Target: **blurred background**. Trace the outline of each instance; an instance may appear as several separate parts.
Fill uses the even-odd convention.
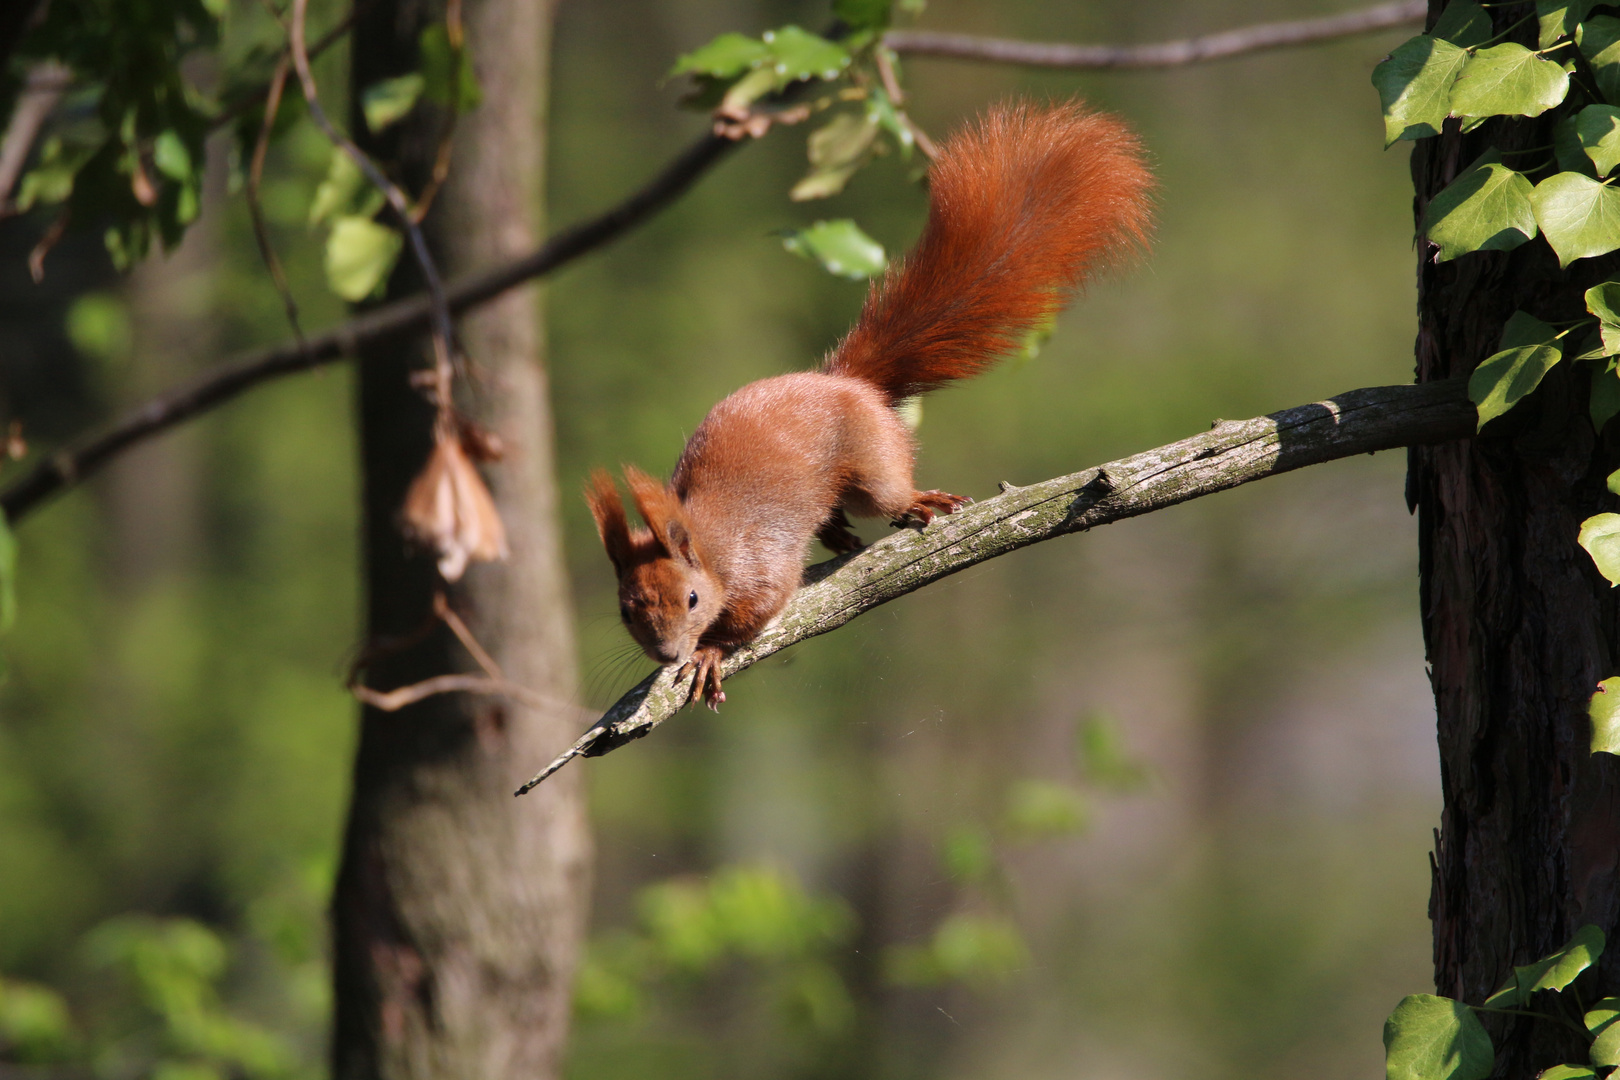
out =
[[[1381,1021],[1401,995],[1430,987],[1427,853],[1440,799],[1417,609],[1416,529],[1402,502],[1403,456],[1388,454],[1322,466],[996,560],[898,602],[739,677],[721,714],[693,710],[612,757],[586,762],[598,855],[591,956],[581,977],[569,1074],[581,1080],[627,1077],[1378,1077]],[[323,921],[347,792],[356,708],[341,683],[358,636],[357,500],[350,371],[341,366],[276,382],[140,450],[20,524],[19,621],[0,643],[0,1018],[59,1057],[123,1076],[175,1025],[199,1024],[254,1076],[323,1074],[328,996]],[[1410,376],[1414,308],[1407,148],[1384,152],[1371,68],[1409,29],[1178,70],[1079,76],[916,57],[905,64],[912,114],[935,138],[1004,95],[1085,96],[1139,128],[1163,178],[1154,256],[1092,288],[1037,357],[926,401],[918,483],[979,496],[1126,455],[1235,419]],[[744,381],[811,365],[853,319],[864,290],[784,251],[776,231],[851,216],[894,253],[914,239],[927,207],[905,164],[879,160],[827,203],[791,203],[786,192],[806,168],[803,130],[781,130],[741,150],[653,223],[549,280],[550,333],[564,491],[577,490],[589,466],[627,461],[665,472],[710,404]],[[222,149],[204,218],[178,251],[117,276],[96,237],[64,241],[36,287],[25,264],[45,219],[0,222],[0,413],[49,446],[239,349],[288,336]],[[672,60],[723,32],[826,24],[826,5],[808,0],[616,0],[562,4],[556,46],[550,188],[555,225],[595,213],[640,184],[708,122],[679,106]],[[1354,4],[1160,0],[1054,5],[1028,0],[931,0],[917,27],[1044,40],[1134,43],[1341,10]],[[263,201],[310,327],[341,318],[304,219],[329,148],[305,120],[271,159]],[[588,706],[604,706],[645,673],[615,616],[611,574],[580,500],[565,503]],[[0,1075],[50,1075],[52,1066],[0,1066]],[[165,1080],[208,1077],[175,1060]]]

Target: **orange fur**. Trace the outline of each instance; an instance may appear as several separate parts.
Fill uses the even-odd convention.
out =
[[[872,289],[858,322],[818,371],[777,376],[747,385],[715,406],[687,443],[668,486],[629,466],[624,474],[646,528],[631,528],[611,477],[594,472],[585,494],[618,577],[621,613],[632,636],[654,659],[696,668],[690,696],[724,701],[718,668],[726,653],[756,636],[782,609],[799,583],[805,551],[813,536],[842,552],[859,547],[843,512],[926,525],[935,514],[955,512],[969,499],[913,487],[914,451],[910,434],[891,405],[898,400],[977,373],[1022,344],[1029,332],[1053,316],[1094,270],[1145,245],[1149,229],[1151,180],[1136,139],[1121,123],[1073,103],[1042,107],[1018,103],[1000,106],[945,144],[931,174],[930,219],[915,250]]]
[[[1150,232],[1152,179],[1136,136],[1120,122],[1075,102],[1045,107],[1020,102],[1000,105],[944,144],[930,174],[930,215],[922,237],[910,255],[872,288],[859,321],[823,366],[828,373],[855,376],[878,384],[896,401],[977,374],[1020,346],[1028,334],[1056,313],[1099,265],[1145,246]]]

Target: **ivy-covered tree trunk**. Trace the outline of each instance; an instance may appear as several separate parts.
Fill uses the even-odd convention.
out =
[[[1588,701],[1600,679],[1620,672],[1616,596],[1575,541],[1583,518],[1615,508],[1604,479],[1619,463],[1613,426],[1599,439],[1588,417],[1589,365],[1565,361],[1551,370],[1537,392],[1472,440],[1413,450],[1408,488],[1420,521],[1422,618],[1436,704],[1444,806],[1434,859],[1431,906],[1437,991],[1478,1006],[1521,965],[1552,952],[1587,922],[1613,934],[1620,918],[1620,768],[1611,756],[1589,754]],[[1518,309],[1555,323],[1584,318],[1583,290],[1616,275],[1616,257],[1579,260],[1563,271],[1548,244],[1537,240],[1509,252],[1482,251],[1438,264],[1432,244],[1419,240],[1417,374],[1420,382],[1465,375],[1499,348],[1504,324]],[[1495,118],[1466,135],[1449,119],[1441,136],[1417,141],[1411,156],[1418,220],[1429,200],[1491,145],[1508,151],[1547,147],[1567,105],[1536,118]],[[1495,1077],[1527,1078],[1556,1063],[1585,1061],[1585,1042],[1566,1028],[1521,1017],[1486,1015],[1497,1050]],[[1611,949],[1577,986],[1586,1000],[1620,991],[1620,949]],[[1534,4],[1490,8],[1498,33],[1534,14]],[[1536,47],[1534,17],[1512,32],[1511,39]],[[1431,27],[1444,4],[1431,0]]]
[[[566,706],[543,712],[498,698],[440,694],[393,714],[363,709],[354,793],[333,907],[335,974],[334,1076],[344,1079],[544,1080],[558,1075],[570,1012],[572,975],[583,938],[590,854],[579,775],[522,801],[511,793],[580,723]],[[500,435],[509,452],[490,476],[512,549],[505,565],[475,565],[448,596],[508,678],[560,703],[574,696],[575,654],[557,508],[538,296],[533,289],[514,292],[463,321],[460,329],[475,381],[461,403]],[[445,275],[482,267],[534,248],[540,237],[551,0],[463,0],[467,39],[484,101],[459,121],[451,177],[428,218],[428,230]],[[368,685],[386,690],[451,671],[476,670],[467,652],[431,615],[434,591],[442,588],[431,553],[407,547],[397,524],[407,488],[428,455],[435,411],[407,381],[427,353],[422,340],[390,342],[366,351],[359,364],[368,632]],[[418,37],[444,10],[421,0],[376,0],[357,9],[351,82],[355,94],[380,80],[416,70]],[[354,107],[351,127],[368,151],[413,192],[424,190],[442,133],[443,113],[429,108],[370,138]],[[415,290],[421,280],[406,253],[390,284],[391,295]]]

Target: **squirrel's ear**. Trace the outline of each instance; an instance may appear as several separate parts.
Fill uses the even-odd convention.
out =
[[[685,518],[685,512],[678,498],[666,485],[633,466],[625,466],[625,476],[637,508],[656,540],[669,556],[681,558],[693,567],[698,564]]]
[[[671,516],[666,523],[663,533],[666,545],[672,554],[679,557],[695,570],[700,564],[695,552],[690,532],[680,516]]]
[[[604,546],[617,574],[622,576],[625,567],[629,565],[632,545],[626,515],[620,495],[609,474],[600,468],[591,473],[585,492],[585,496]]]

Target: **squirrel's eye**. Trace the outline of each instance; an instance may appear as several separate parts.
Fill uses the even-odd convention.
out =
[[[689,610],[695,609],[698,602],[698,594],[693,590],[689,595],[688,600],[688,606]]]

